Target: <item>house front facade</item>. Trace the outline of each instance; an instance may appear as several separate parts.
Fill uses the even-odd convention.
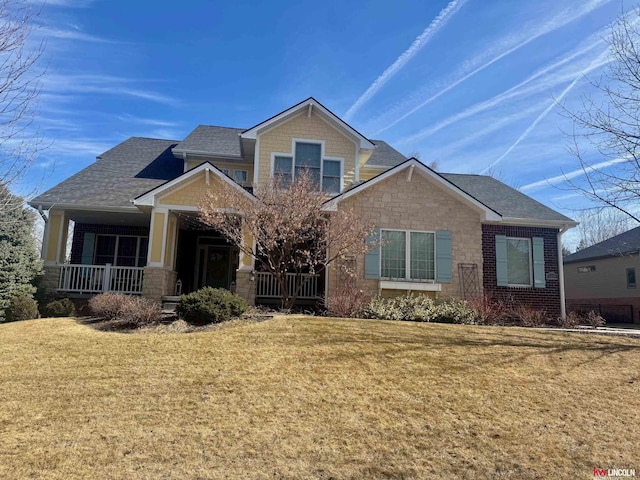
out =
[[[106,291],[118,291],[158,299],[208,286],[231,289],[252,303],[270,303],[281,296],[268,273],[256,271],[253,259],[199,221],[198,204],[205,193],[215,188],[235,188],[247,195],[269,182],[273,175],[294,179],[299,171],[311,172],[321,190],[331,197],[326,210],[350,208],[375,227],[373,238],[380,246],[352,260],[360,285],[372,294],[393,295],[415,292],[445,298],[486,296],[545,310],[550,316],[564,313],[560,236],[576,222],[488,176],[437,173],[414,158],[408,159],[383,141],[368,139],[312,97],[248,129],[200,125],[182,141],[132,137],[99,156],[95,163],[29,202],[47,216],[42,252],[46,272],[44,285],[47,289],[71,295],[88,295]],[[329,296],[342,282],[339,268],[330,267],[327,272],[306,277],[301,299],[313,301]],[[64,263],[70,221],[74,224],[70,263]],[[222,211],[233,212],[233,205],[216,205]],[[249,246],[254,241],[248,234],[244,240]]]

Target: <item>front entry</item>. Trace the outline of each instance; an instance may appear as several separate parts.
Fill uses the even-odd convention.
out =
[[[234,262],[233,247],[226,245],[217,245],[214,243],[220,243],[218,239],[202,237],[198,239],[197,254],[197,267],[195,270],[195,275],[194,284],[197,289],[207,286],[232,290],[232,274],[234,267]]]

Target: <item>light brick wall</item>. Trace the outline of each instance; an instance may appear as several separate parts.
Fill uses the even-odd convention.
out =
[[[236,273],[236,289],[235,293],[245,299],[249,305],[255,305],[255,281],[251,281],[252,274],[250,270],[238,270]]]
[[[175,285],[177,278],[177,273],[169,268],[155,267],[144,267],[143,288],[143,296],[157,301],[161,300],[162,296],[169,295],[173,295],[175,292]]]
[[[458,263],[469,263],[476,264],[478,268],[478,285],[482,290],[482,230],[480,213],[453,196],[451,192],[432,180],[415,171],[410,182],[407,181],[407,171],[402,171],[341,203],[339,208],[352,208],[357,215],[379,228],[400,229],[423,231],[448,230],[452,232],[452,263],[453,283],[442,284],[442,290],[437,296],[442,299],[459,296],[461,289],[458,268]],[[357,276],[363,287],[372,294],[378,294],[379,281],[364,279],[364,255],[357,258]],[[329,270],[329,293],[337,287],[339,281],[336,267]],[[393,292],[383,292],[389,295]]]
[[[344,184],[346,188],[354,181],[355,175],[356,153],[356,143],[328,124],[315,113],[308,117],[306,111],[265,133],[259,135],[259,163],[258,186],[268,183],[271,175],[271,153],[276,152],[292,154],[292,139],[296,138],[325,141],[325,156],[344,158]]]

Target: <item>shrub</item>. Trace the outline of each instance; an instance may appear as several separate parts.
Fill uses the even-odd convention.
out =
[[[89,302],[89,308],[93,315],[109,320],[117,320],[121,322],[138,326],[154,323],[159,321],[161,317],[161,308],[160,304],[151,300],[146,298],[113,293],[105,293],[93,297]]]
[[[76,311],[74,303],[68,298],[64,298],[59,300],[54,300],[47,303],[42,310],[42,315],[46,317],[72,317],[76,316]]]
[[[159,322],[161,318],[161,306],[159,303],[147,298],[134,296],[129,296],[127,301],[124,302],[122,310],[118,318],[124,322],[134,325],[139,326],[147,325]]]
[[[606,322],[606,320],[600,315],[596,312],[592,310],[587,313],[586,318],[586,323],[590,325],[595,328],[605,326]]]
[[[436,305],[433,311],[432,322],[462,324],[476,324],[479,320],[478,312],[466,301],[457,299],[450,299],[452,300]]]
[[[371,296],[362,290],[355,279],[344,282],[339,288],[331,292],[327,300],[327,310],[329,315],[341,317],[356,317],[363,316],[366,309],[371,300]]]
[[[407,295],[389,298],[377,297],[373,298],[366,309],[363,314],[366,318],[410,321],[418,321],[427,322],[431,321],[434,304],[432,299],[423,295]]]
[[[579,325],[581,320],[580,314],[576,313],[578,312],[571,311],[564,318],[560,317],[558,319],[558,325],[563,328],[573,328]]]
[[[510,317],[510,310],[504,301],[491,298],[487,296],[483,296],[473,299],[467,300],[468,305],[476,311],[478,323],[489,325],[498,325],[503,324]]]
[[[547,319],[546,314],[544,310],[535,309],[523,306],[519,306],[513,312],[516,318],[521,324],[522,326],[529,327],[539,327],[544,325]]]
[[[204,288],[186,295],[182,295],[176,309],[178,316],[189,323],[199,325],[222,322],[241,315],[247,310],[247,304],[243,298],[224,289],[216,289],[209,287]]]
[[[130,297],[122,294],[110,293],[106,293],[97,295],[90,299],[88,303],[91,313],[96,316],[109,320],[113,320],[120,316],[124,308],[124,304],[128,302]]]
[[[5,320],[8,322],[26,320],[38,318],[38,311],[37,302],[29,295],[18,295],[11,298],[8,306],[5,310]]]

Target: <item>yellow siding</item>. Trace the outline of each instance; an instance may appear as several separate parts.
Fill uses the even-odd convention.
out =
[[[315,113],[315,111],[309,118],[305,112],[266,132],[258,135],[259,147],[259,163],[258,186],[268,183],[271,175],[271,152],[291,153],[293,138],[325,141],[325,156],[340,157],[344,159],[344,187],[348,187],[355,179],[355,167],[357,155],[357,148],[355,142],[328,124]]]
[[[213,189],[222,187],[221,181],[212,171],[209,175],[209,187],[206,183],[206,177],[205,172],[201,172],[197,179],[167,194],[159,199],[159,203],[165,205],[169,205],[190,206],[197,207],[204,196],[207,192]],[[225,206],[221,205],[217,208],[225,208]]]
[[[56,256],[57,256],[58,246],[60,239],[60,232],[63,227],[63,222],[64,212],[50,212],[49,217],[48,224],[49,231],[48,238],[48,242],[46,250],[45,261],[53,262],[57,261]]]
[[[253,245],[253,237],[250,233],[245,233],[244,236],[244,242],[245,246],[251,249]],[[250,256],[245,254],[243,255],[242,256],[242,266],[252,266],[253,264],[253,258]]]
[[[208,161],[220,169],[225,169],[229,170],[230,177],[234,179],[234,170],[242,170],[247,171],[247,183],[248,185],[252,184],[253,180],[254,170],[253,164],[242,164],[226,162],[216,160],[206,159],[200,160],[189,160],[187,165],[189,170],[190,170],[200,165],[206,161]]]
[[[176,228],[177,224],[176,218],[174,216],[170,216],[168,221],[167,234],[166,248],[165,253],[165,261],[164,259],[165,266],[172,266],[173,261],[172,254],[174,248],[176,237],[177,232]]]
[[[149,260],[151,262],[158,263],[162,261],[162,245],[164,230],[164,222],[165,214],[156,212],[153,218],[154,225],[153,226],[152,236],[150,240],[151,242],[151,252]]]
[[[370,169],[364,168],[360,170],[360,180],[366,181],[382,173],[387,170],[377,169]]]

